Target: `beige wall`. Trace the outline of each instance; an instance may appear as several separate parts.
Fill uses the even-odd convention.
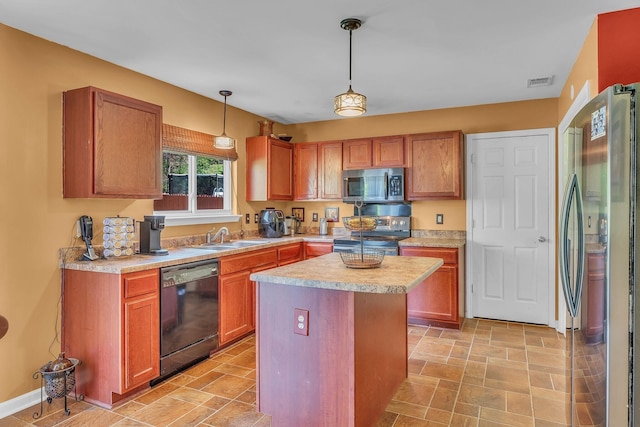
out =
[[[119,215],[139,218],[152,212],[152,201],[62,199],[62,169],[61,94],[65,90],[91,85],[162,105],[165,123],[214,134],[220,133],[222,125],[222,104],[89,56],[0,25],[0,61],[2,68],[0,111],[0,168],[3,202],[0,206],[0,272],[0,314],[9,320],[9,332],[0,342],[0,403],[38,388],[41,384],[32,378],[32,373],[59,353],[61,272],[57,264],[57,249],[82,243],[73,238],[77,218],[85,213],[98,221],[107,216]],[[291,134],[296,142],[460,129],[465,133],[488,132],[532,128],[555,127],[558,120],[558,99],[502,104],[330,121],[287,126],[275,124],[274,132]],[[239,159],[234,165],[234,173],[239,170],[236,188],[239,212],[253,214],[267,206],[274,206],[290,211],[290,207],[306,207],[307,224],[315,211],[323,216],[325,206],[339,206],[341,215],[349,215],[352,207],[341,203],[244,203],[245,137],[258,134],[258,116],[230,107],[227,116],[227,133],[238,138]],[[435,228],[435,212],[446,216],[443,229],[463,230],[465,226],[465,201],[459,202],[419,202],[414,204],[415,228]],[[163,237],[205,233],[210,225],[165,228]],[[233,230],[238,230],[239,223],[227,224]],[[212,92],[217,92],[222,87],[212,87]],[[247,227],[255,230],[255,223]]]
[[[342,119],[287,126],[287,132],[295,137],[293,141],[323,141],[375,136],[417,133],[460,129],[466,134],[540,128],[554,128],[557,124],[557,99],[544,99],[535,101],[505,103],[380,116],[363,116],[358,118]],[[424,201],[412,203],[413,229],[444,230],[466,230],[466,201]],[[309,206],[317,206],[317,203],[302,203],[297,202],[295,206],[305,207],[305,225],[310,223],[311,215],[306,215]],[[340,214],[351,215],[353,211],[352,205],[332,204],[336,206],[344,206],[340,210]],[[444,214],[444,224],[440,225],[435,223],[436,212]]]
[[[57,262],[58,248],[83,244],[74,239],[75,223],[80,215],[86,214],[101,222],[104,217],[119,215],[139,218],[153,211],[152,201],[62,199],[62,140],[61,93],[66,90],[91,85],[161,105],[166,123],[214,134],[222,131],[223,104],[4,26],[0,24],[0,62],[3,68],[0,83],[0,168],[2,202],[0,206],[0,313],[10,321],[8,333],[0,342],[0,403],[40,387],[40,383],[31,377],[44,363],[55,358],[59,352],[61,275]],[[244,177],[244,139],[257,133],[259,117],[230,107],[227,116],[227,133],[238,138],[240,159],[236,164]],[[205,233],[209,225],[167,229],[163,236]],[[240,199],[244,201],[244,180],[236,191]],[[248,212],[247,204],[241,203],[241,209]],[[230,228],[238,228],[237,224],[229,224]],[[283,132],[276,125],[275,132]],[[213,87],[214,92],[223,88]]]
[[[563,88],[560,96],[558,100],[558,124],[562,120],[573,102],[574,98],[582,88],[586,82],[589,82],[589,90],[592,98],[598,94],[598,61],[597,48],[598,44],[597,37],[597,19],[593,24],[588,34]]]

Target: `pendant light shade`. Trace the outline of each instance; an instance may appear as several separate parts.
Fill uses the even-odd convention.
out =
[[[235,138],[230,137],[226,135],[226,108],[227,104],[226,100],[227,96],[231,96],[233,92],[226,90],[222,90],[218,93],[224,97],[224,107],[223,126],[223,130],[222,135],[214,137],[214,147],[220,149],[233,149],[235,146]]]
[[[341,21],[340,25],[342,29],[349,31],[350,42],[349,43],[349,87],[347,92],[337,95],[334,99],[334,112],[341,116],[349,117],[358,116],[366,112],[366,96],[353,91],[351,85],[352,34],[352,31],[360,28],[362,23],[359,19],[353,18],[349,18]]]

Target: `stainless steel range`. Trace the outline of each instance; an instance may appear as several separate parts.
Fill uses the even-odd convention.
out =
[[[398,255],[398,242],[409,237],[411,229],[411,205],[403,203],[395,204],[388,204],[368,204],[361,207],[362,215],[372,216],[376,217],[377,228],[372,231],[362,232],[362,245],[364,248],[384,250],[386,256],[393,255]],[[360,249],[360,232],[353,231],[349,237],[334,239],[333,251],[336,252],[354,251]],[[354,216],[359,214],[358,210],[354,205]]]

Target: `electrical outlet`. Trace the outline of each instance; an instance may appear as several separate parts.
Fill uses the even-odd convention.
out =
[[[307,336],[309,335],[309,324],[308,326],[309,318],[309,311],[304,309],[294,308],[294,334],[297,334]]]
[[[436,224],[443,224],[444,220],[444,218],[443,214],[436,214]]]
[[[312,222],[318,222],[318,213],[315,213],[315,211],[312,215]]]
[[[247,213],[245,215],[245,222],[246,224],[250,224],[250,215],[251,214]]]
[[[259,215],[257,212],[255,215],[254,213],[254,223],[258,223]]]

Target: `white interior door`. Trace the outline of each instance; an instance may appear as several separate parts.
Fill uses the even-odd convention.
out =
[[[470,316],[550,325],[555,324],[555,287],[554,283],[555,233],[554,213],[555,201],[554,159],[555,129],[538,129],[525,131],[467,135],[467,150],[471,161],[468,165],[468,217],[470,222],[467,235],[470,266],[469,278],[470,294]]]

